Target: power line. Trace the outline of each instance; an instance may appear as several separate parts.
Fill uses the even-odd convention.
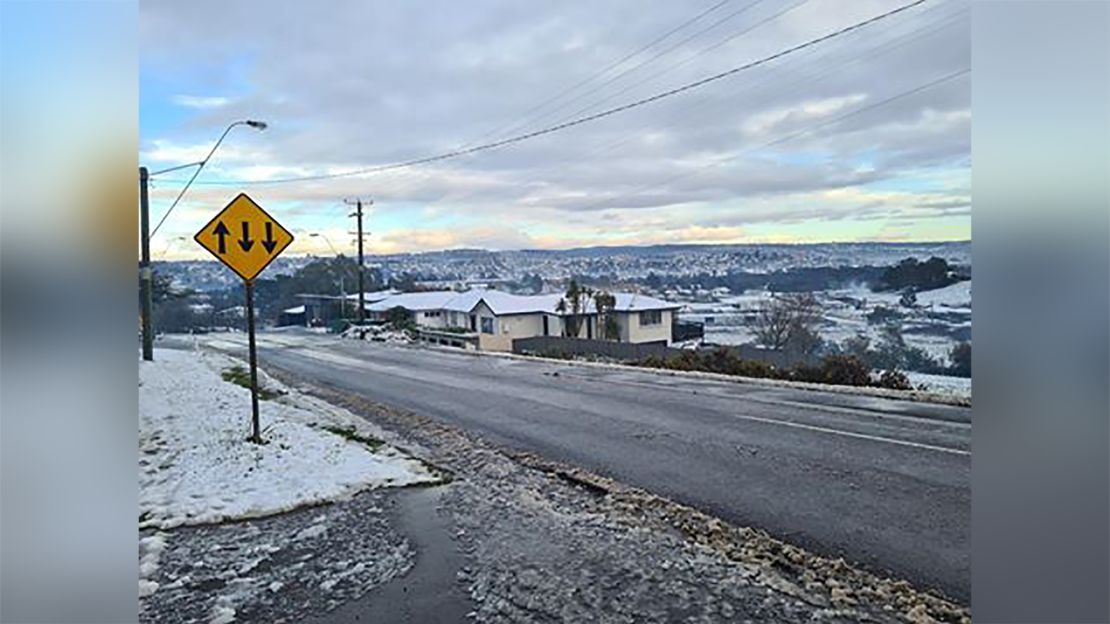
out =
[[[762,58],[672,89],[619,106],[576,119],[505,139],[463,149],[459,149],[435,155],[387,164],[328,174],[250,181],[219,180],[206,182],[210,185],[261,185],[316,181],[377,173],[436,162],[482,151],[490,150],[556,132],[604,118],[686,92],[776,60],[868,26],[923,4],[928,0],[916,0],[904,5]]]
[[[550,98],[522,113],[521,117],[528,117],[554,102],[597,79],[631,59],[646,51],[726,4],[732,0],[722,0],[702,11],[643,46],[611,63],[601,70],[567,88]],[[550,111],[542,115],[531,119],[515,127],[511,122],[503,124],[479,137],[478,141],[500,134],[511,127],[515,130],[519,127],[524,127],[554,111]],[[469,143],[463,147],[470,147]]]
[[[563,118],[559,119],[559,122],[574,118],[585,113],[590,110],[632,90],[637,87],[654,80],[686,64],[707,53],[719,48],[731,41],[806,4],[807,0],[801,0],[792,5],[787,6],[755,23],[740,30],[720,41],[671,66],[624,87],[618,91],[573,112]]]
[[[525,111],[519,116],[525,120],[519,123],[510,120],[455,149],[466,149],[496,136],[517,132],[543,119],[552,113],[560,110],[580,97],[576,97],[551,111],[537,115],[534,114],[588,84],[600,78],[632,59],[656,46],[687,27],[732,1],[733,0],[721,0],[712,5],[635,50],[612,62],[605,67]],[[617,75],[618,78],[629,70]],[[423,173],[425,178],[431,174]],[[595,89],[584,94],[593,93]],[[638,68],[642,63],[631,69]]]
[[[834,71],[838,72],[849,66],[857,64],[878,54],[886,54],[893,50],[940,31],[968,14],[965,10],[939,20],[934,24],[919,28],[897,39],[890,40],[863,52],[867,56],[860,56],[838,63]],[[584,163],[602,154],[608,153],[640,137],[636,135],[626,135],[616,140],[602,145],[583,154],[577,154],[567,162]],[[816,73],[796,75],[793,83],[810,86],[816,81],[820,81],[832,74],[827,69]],[[704,108],[707,103],[700,103],[694,106],[685,108],[682,115],[673,115],[662,126],[669,126],[682,119],[689,117],[692,112]],[[735,106],[734,102],[728,102],[728,106]]]
[[[579,210],[587,210],[600,207],[618,200],[634,196],[646,191],[655,189],[685,178],[692,176],[734,160],[745,154],[777,145],[807,134],[821,128],[870,111],[953,80],[970,72],[970,68],[963,68],[884,99],[823,121],[819,123],[747,150],[743,150],[727,157],[712,162],[695,169],[637,189],[631,192],[618,195],[587,205]]]
[[[639,69],[672,52],[688,42],[747,11],[765,0],[756,0],[723,17],[641,62],[623,71],[590,89],[566,101],[557,107],[512,128],[511,132],[517,132],[523,130],[533,123],[540,121],[576,102],[597,92]],[[570,114],[571,118],[577,116],[581,111]],[[558,123],[566,119],[560,119]]]

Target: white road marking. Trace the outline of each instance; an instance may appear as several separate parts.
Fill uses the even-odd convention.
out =
[[[761,417],[736,414],[735,416],[742,419],[803,429],[832,434],[900,445],[916,448],[966,456],[970,456],[972,452],[959,449],[920,443],[883,437],[800,423]]]

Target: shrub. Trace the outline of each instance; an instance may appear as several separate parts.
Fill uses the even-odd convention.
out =
[[[781,377],[778,370],[768,363],[756,360],[738,360],[736,370],[733,374],[747,377],[764,378],[774,378]]]
[[[643,367],[654,368],[666,368],[666,360],[660,356],[654,354],[633,362],[634,365]]]
[[[542,357],[553,359],[560,359],[567,360],[574,359],[574,355],[556,347],[552,347],[544,350],[538,354]]]
[[[700,371],[755,378],[782,379],[814,383],[865,387],[870,386],[902,390],[914,389],[905,374],[895,369],[885,371],[876,380],[872,379],[870,366],[857,356],[840,354],[828,355],[816,366],[797,365],[788,369],[778,369],[767,362],[741,359],[729,348],[718,348],[708,352],[687,351],[667,359],[654,354],[633,362],[637,366],[685,371]]]
[[[825,383],[858,386],[867,386],[871,384],[870,369],[864,362],[857,357],[849,355],[830,355],[823,359],[820,366],[821,381]]]
[[[949,356],[951,363],[948,371],[953,375],[965,377],[971,377],[971,346],[970,342],[963,341],[955,345],[952,349]]]
[[[820,367],[798,364],[789,369],[786,373],[785,378],[795,381],[818,383],[824,383],[824,377]]]
[[[704,370],[704,364],[696,352],[685,352],[676,357],[666,360],[665,367],[669,369],[687,371]]]
[[[879,305],[866,315],[867,323],[874,325],[883,325],[892,322],[898,321],[903,318],[903,314],[897,310]]]
[[[878,379],[877,386],[879,387],[898,390],[912,390],[913,387],[908,378],[904,373],[896,369],[884,370]]]
[[[738,358],[730,351],[725,347],[718,347],[703,357],[701,369],[710,372],[725,374],[735,374],[734,371],[738,366]]]

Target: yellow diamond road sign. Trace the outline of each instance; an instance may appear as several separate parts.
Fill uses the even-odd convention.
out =
[[[250,198],[245,194],[241,193],[233,200],[193,237],[196,241],[245,280],[252,280],[293,241],[294,236]]]

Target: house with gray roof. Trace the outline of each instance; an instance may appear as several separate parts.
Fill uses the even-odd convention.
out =
[[[576,328],[578,338],[595,339],[604,338],[621,342],[670,345],[672,338],[672,323],[678,304],[636,293],[614,293],[615,305],[610,313],[614,330],[610,336],[603,336],[604,319],[600,318],[593,298],[585,299],[582,309],[575,312],[560,294],[518,295],[490,289],[472,289],[464,292],[434,291],[396,294],[366,306],[371,313],[383,319],[388,310],[398,307],[406,309],[417,326],[430,330],[463,331],[477,335],[479,347],[486,350],[511,351],[513,339],[547,336],[572,337]]]

